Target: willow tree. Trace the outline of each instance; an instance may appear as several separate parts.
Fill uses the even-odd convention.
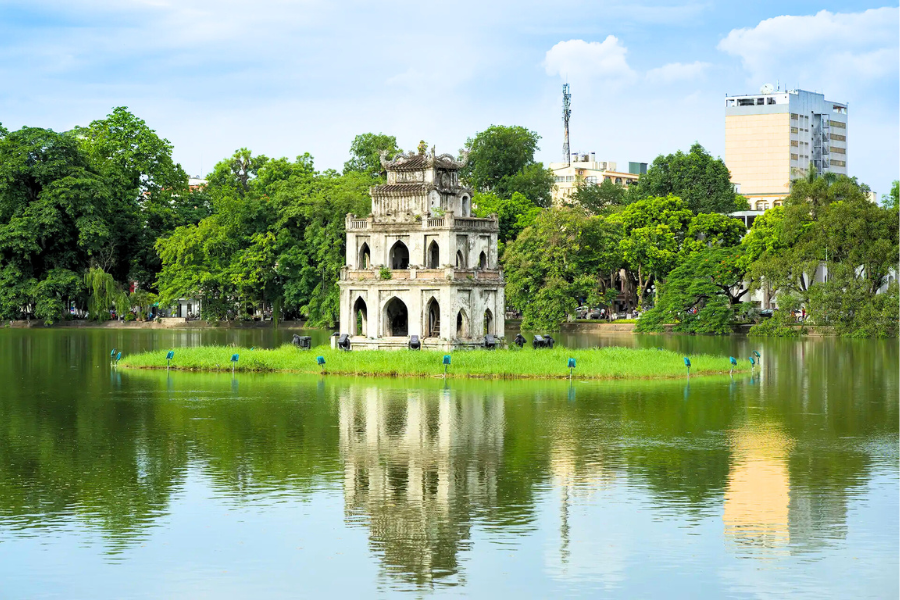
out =
[[[85,282],[90,294],[88,302],[89,315],[91,319],[99,320],[108,320],[110,307],[115,307],[119,311],[129,306],[128,297],[116,283],[112,275],[105,272],[101,267],[91,267],[85,275]]]

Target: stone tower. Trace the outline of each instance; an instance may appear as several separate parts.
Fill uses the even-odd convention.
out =
[[[346,264],[340,276],[340,332],[350,334],[353,348],[406,348],[411,336],[418,336],[426,350],[482,345],[486,333],[502,339],[504,332],[504,282],[497,251],[498,220],[495,214],[487,218],[472,218],[472,190],[460,185],[458,172],[467,160],[458,161],[448,154],[438,155],[421,147],[418,153],[401,154],[388,162],[382,155],[382,165],[387,172],[387,184],[371,187],[372,213],[364,218],[349,214],[346,219]]]

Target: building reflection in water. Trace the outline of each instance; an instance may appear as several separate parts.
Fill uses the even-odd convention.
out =
[[[742,554],[773,556],[786,553],[790,542],[789,527],[790,485],[788,462],[793,443],[791,438],[783,433],[777,426],[761,424],[747,424],[732,433],[731,440],[733,462],[725,492],[723,516],[726,538],[735,543],[735,551]]]
[[[502,395],[468,394],[450,390],[396,389],[372,386],[351,386],[340,397],[340,447],[344,468],[345,515],[349,523],[361,523],[369,527],[371,548],[381,556],[382,566],[387,573],[417,586],[429,585],[440,579],[445,584],[464,583],[464,576],[459,567],[459,553],[468,547],[473,514],[496,504],[498,471],[504,440],[504,403]]]

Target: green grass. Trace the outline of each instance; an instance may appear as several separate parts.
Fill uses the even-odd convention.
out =
[[[551,350],[513,349],[490,351],[476,350],[451,352],[452,363],[448,371],[448,377],[499,378],[566,378],[569,374],[567,363],[569,358],[575,358],[577,363],[574,376],[579,379],[651,379],[683,377],[686,372],[681,354],[664,350],[611,347],[596,349],[569,349],[557,347]],[[437,351],[386,351],[372,350],[344,352],[321,346],[305,352],[286,344],[274,350],[208,346],[177,348],[171,365],[173,369],[207,371],[231,371],[231,354],[240,354],[235,370],[243,372],[273,372],[320,373],[316,360],[317,355],[325,358],[326,373],[362,376],[389,376],[430,377],[443,375],[442,357],[446,353]],[[728,374],[730,366],[728,358],[708,355],[691,355],[691,375]],[[166,368],[166,350],[124,356],[119,364],[128,368]],[[734,372],[749,372],[749,366],[742,363]]]

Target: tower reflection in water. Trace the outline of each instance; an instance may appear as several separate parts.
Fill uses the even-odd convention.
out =
[[[381,555],[382,568],[388,573],[419,586],[441,579],[443,584],[464,583],[464,575],[459,566],[459,554],[468,548],[473,515],[496,505],[498,470],[504,443],[504,403],[502,394],[460,393],[451,390],[403,389],[355,386],[345,389],[340,399],[340,448],[344,466],[345,515],[348,521],[369,527],[371,549]]]

